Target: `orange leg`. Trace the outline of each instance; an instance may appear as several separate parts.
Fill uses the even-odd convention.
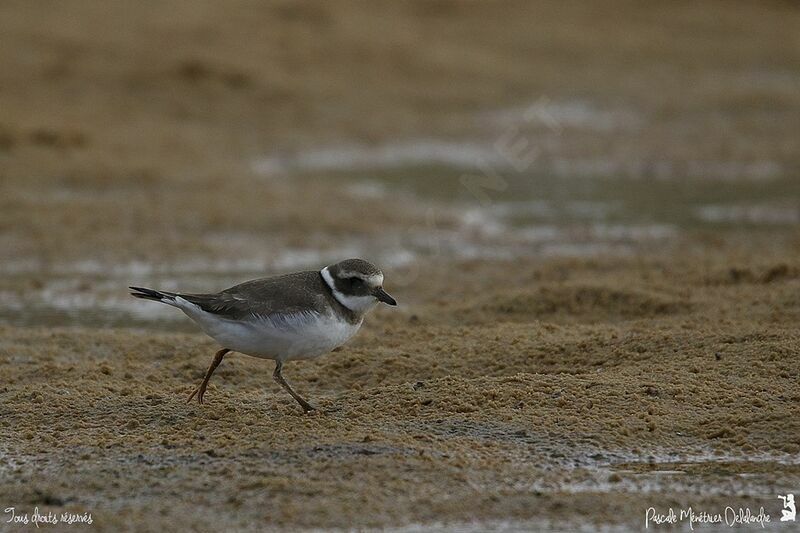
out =
[[[197,399],[200,404],[204,403],[203,398],[212,375],[222,361],[224,356],[232,350],[225,348],[223,348],[216,353],[212,362],[208,369],[202,382],[192,393],[187,400],[188,404],[197,394]]]
[[[273,375],[274,380],[278,383],[298,402],[305,413],[308,413],[316,409],[295,392],[282,376],[281,372],[283,363],[280,361],[276,361],[276,366]]]

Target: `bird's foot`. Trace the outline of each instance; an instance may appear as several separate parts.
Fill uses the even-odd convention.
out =
[[[204,395],[206,391],[207,387],[205,383],[203,383],[195,389],[187,399],[185,403],[190,403],[192,399],[196,396],[198,403],[202,405],[204,402]]]

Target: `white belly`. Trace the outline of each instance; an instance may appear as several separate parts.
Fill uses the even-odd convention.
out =
[[[358,331],[362,323],[351,324],[332,315],[326,315],[313,312],[302,312],[279,316],[273,315],[266,317],[252,317],[248,320],[238,321],[226,319],[204,311],[188,303],[179,307],[205,331],[204,332],[216,340],[221,346],[238,352],[257,357],[283,361],[295,359],[310,359],[329,352],[342,345]]]

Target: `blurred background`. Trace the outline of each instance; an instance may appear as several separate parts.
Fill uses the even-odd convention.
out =
[[[421,266],[445,271],[455,264],[499,261],[525,265],[549,257],[781,253],[800,248],[800,6],[790,1],[631,2],[466,2],[443,0],[404,2],[54,2],[6,0],[0,4],[0,315],[4,323],[52,325],[77,324],[191,328],[175,312],[132,302],[123,288],[132,283],[191,291],[216,290],[241,280],[361,256],[379,262],[406,301],[425,300]]]

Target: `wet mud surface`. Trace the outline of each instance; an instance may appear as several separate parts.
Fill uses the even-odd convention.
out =
[[[534,292],[560,296],[544,306],[525,289],[492,296],[489,309],[485,297],[472,297],[431,277],[426,290],[453,289],[452,302],[421,302],[376,312],[351,344],[316,361],[287,364],[285,374],[319,409],[304,416],[292,399],[271,382],[271,363],[239,355],[227,357],[215,375],[203,406],[184,403],[213,355],[214,345],[200,335],[124,329],[109,330],[3,327],[0,434],[3,442],[2,501],[92,511],[103,528],[135,523],[155,529],[165,524],[251,528],[266,524],[285,527],[407,526],[436,522],[443,526],[509,520],[525,525],[604,524],[636,527],[649,505],[767,507],[777,514],[775,495],[799,482],[800,423],[794,413],[800,397],[797,365],[800,278],[792,276],[773,282],[717,283],[716,273],[693,270],[664,274],[668,263],[646,267],[618,259],[600,263],[573,261],[527,266],[496,262],[462,270],[471,275],[483,269],[486,291],[495,286],[497,271],[520,280],[533,269],[540,280]],[[623,285],[591,282],[599,269],[632,281]],[[556,272],[566,280],[545,281]],[[414,303],[414,294],[397,294]]]

